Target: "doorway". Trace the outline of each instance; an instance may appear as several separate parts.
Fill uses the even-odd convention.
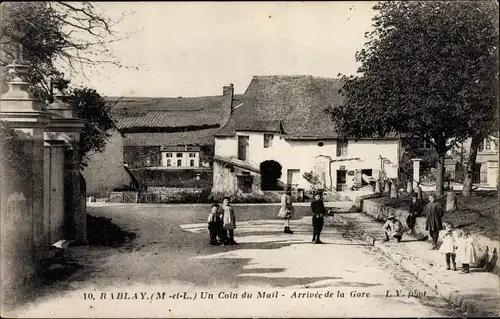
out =
[[[294,189],[298,186],[299,182],[300,174],[300,170],[298,169],[288,169],[287,172],[287,185],[289,189]]]
[[[347,191],[347,171],[345,170],[337,170],[336,177],[337,177],[336,180],[337,181],[336,188],[337,191]]]
[[[372,169],[364,169],[362,170],[361,171],[361,175],[365,175],[371,177],[372,177]],[[369,182],[368,182],[363,179],[362,180],[362,186],[365,186],[369,184]]]

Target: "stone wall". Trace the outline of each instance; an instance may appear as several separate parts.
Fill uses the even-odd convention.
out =
[[[397,219],[401,221],[407,231],[406,219],[409,213],[406,209],[397,209],[386,206],[369,199],[371,198],[380,196],[375,195],[373,196],[362,196],[356,199],[355,204],[361,211],[380,221],[385,221],[389,213],[394,213]],[[493,251],[496,247],[497,253],[500,251],[500,243],[483,236],[477,234],[473,234],[477,239],[477,254],[478,260],[485,257],[486,252],[488,247],[490,255],[487,257],[490,258]],[[415,232],[420,236],[427,236],[429,232],[425,230],[426,220],[425,216],[417,217],[417,222],[415,228]],[[500,261],[497,261],[497,265],[494,272],[498,274],[500,267]]]
[[[33,144],[31,140],[20,138],[17,142],[20,147],[14,154],[5,140],[0,140],[0,147],[2,154],[0,154],[0,204],[1,214],[0,225],[1,243],[0,247],[1,263],[0,269],[1,273],[1,298],[2,306],[10,306],[18,301],[22,300],[31,289],[35,273],[37,268],[34,257],[34,232],[33,225],[34,221],[33,201],[33,171],[28,168],[33,167]],[[39,207],[41,213],[44,207]]]

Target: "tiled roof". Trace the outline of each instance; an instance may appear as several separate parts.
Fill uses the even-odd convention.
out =
[[[202,149],[198,146],[167,146],[161,148],[161,151],[168,152],[197,152],[201,150]]]
[[[112,102],[117,102],[112,108],[111,113],[115,120],[118,128],[126,133],[129,129],[136,128],[164,128],[168,127],[172,128],[179,127],[208,125],[211,126],[224,123],[226,118],[229,114],[229,110],[230,106],[227,102],[227,96],[205,96],[207,97],[153,98],[144,97],[122,98],[112,97],[107,99]]]
[[[254,76],[242,99],[243,104],[235,110],[227,124],[216,134],[220,136],[233,135],[235,131],[263,121],[280,121],[287,138],[325,138],[337,136],[333,123],[324,110],[330,106],[335,106],[341,104],[341,96],[338,92],[342,85],[341,81],[337,79],[308,76]]]
[[[254,76],[244,95],[240,99],[240,106],[234,110],[227,124],[217,132],[215,136],[233,136],[236,130],[246,130],[250,127],[259,128],[276,127],[262,123],[275,123],[280,122],[285,139],[312,139],[335,138],[339,136],[331,119],[330,115],[325,113],[325,108],[339,106],[342,102],[342,97],[339,91],[344,83],[339,79],[308,76]],[[387,136],[390,138],[395,136]]]
[[[199,130],[186,132],[164,133],[125,133],[124,146],[169,146],[192,145],[196,145],[200,146],[205,145],[214,145],[214,135],[218,128],[213,129]]]

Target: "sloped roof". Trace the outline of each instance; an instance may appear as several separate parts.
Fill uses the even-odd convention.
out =
[[[205,145],[214,145],[214,134],[220,129],[218,128],[214,129],[197,130],[185,132],[161,133],[127,133],[124,139],[124,146],[169,146],[192,145],[196,145],[200,146]]]
[[[219,96],[191,97],[167,98],[141,97],[126,97],[122,98],[112,97],[108,98],[108,101],[117,103],[112,107],[111,112],[119,129],[125,132],[129,129],[136,128],[155,128],[195,126],[207,125],[211,126],[223,123],[230,107],[227,102],[227,97],[223,95]]]
[[[236,130],[242,130],[254,124],[260,124],[254,126],[267,126],[262,124],[266,122],[273,127],[271,123],[280,122],[285,138],[302,138],[306,139],[323,138],[336,138],[337,134],[329,115],[324,111],[328,106],[339,106],[343,99],[338,91],[342,86],[342,82],[338,79],[307,76],[255,76],[241,99],[243,104],[234,110],[227,124],[217,132],[216,136],[233,136]]]

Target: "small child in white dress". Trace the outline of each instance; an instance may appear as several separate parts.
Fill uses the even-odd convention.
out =
[[[445,254],[446,262],[447,266],[447,270],[451,270],[450,263],[450,259],[453,265],[453,270],[455,271],[457,270],[456,265],[456,235],[453,230],[453,226],[451,223],[447,223],[445,227],[445,231],[440,249],[439,250],[440,252]]]
[[[476,263],[476,253],[475,249],[476,241],[472,236],[468,230],[464,230],[464,234],[457,242],[457,256],[459,260],[462,264],[462,273],[470,273],[470,264]]]

